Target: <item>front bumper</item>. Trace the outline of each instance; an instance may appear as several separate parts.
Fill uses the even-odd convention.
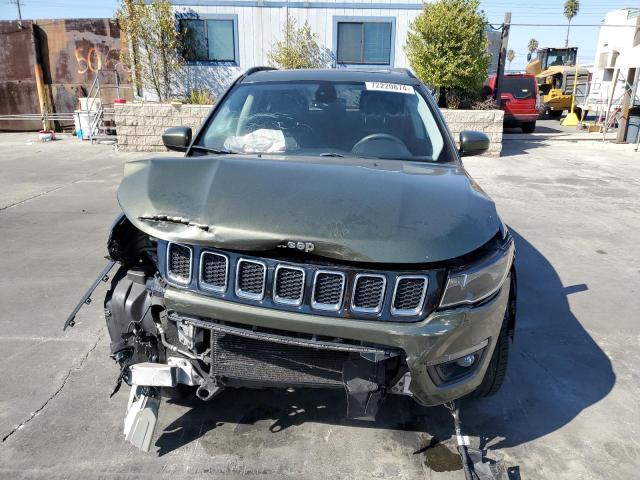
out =
[[[504,118],[504,125],[520,125],[526,123],[535,122],[540,117],[538,112],[526,114],[524,113],[505,113]]]
[[[436,405],[464,396],[478,387],[483,378],[492,355],[508,305],[510,284],[508,277],[501,290],[491,299],[479,305],[432,312],[424,321],[412,323],[396,323],[345,319],[276,310],[230,302],[188,291],[170,287],[165,290],[164,302],[168,311],[231,322],[251,326],[341,338],[403,349],[411,377],[410,392],[419,403],[429,406]],[[427,372],[427,366],[445,362],[485,341],[489,342],[478,364],[471,374],[458,381],[441,386],[436,385]]]

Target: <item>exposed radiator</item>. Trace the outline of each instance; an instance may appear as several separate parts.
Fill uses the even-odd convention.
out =
[[[318,349],[295,345],[289,345],[250,338],[212,330],[211,335],[212,375],[234,379],[295,385],[342,385],[342,363],[350,357],[348,352]]]

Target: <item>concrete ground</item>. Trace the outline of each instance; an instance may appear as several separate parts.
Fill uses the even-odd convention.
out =
[[[4,366],[0,387],[0,478],[237,478],[337,478],[464,479],[453,447],[451,425],[444,408],[419,408],[409,398],[389,398],[374,425],[344,421],[344,395],[338,391],[227,391],[208,404],[163,402],[152,452],[143,454],[122,440],[122,423],[129,388],[109,399],[117,369],[108,356],[108,340],[101,309],[105,286],[99,286],[92,303],[80,311],[75,328],[62,333],[63,320],[103,266],[107,231],[118,209],[115,194],[124,161],[145,155],[118,153],[109,146],[84,144],[68,137],[47,145],[33,142],[33,134],[1,134],[0,139],[0,347]],[[506,133],[502,158],[465,158],[465,166],[496,202],[501,215],[516,237],[520,287],[518,326],[505,385],[496,397],[464,405],[464,427],[473,445],[488,448],[488,457],[509,468],[509,479],[635,479],[640,465],[640,379],[638,374],[640,247],[640,155],[627,145],[602,144],[596,136],[571,135],[551,121],[540,123],[537,134]]]

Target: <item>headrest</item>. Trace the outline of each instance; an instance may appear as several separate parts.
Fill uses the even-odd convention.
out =
[[[269,112],[275,112],[289,114],[295,114],[308,111],[308,102],[305,96],[300,91],[294,90],[277,90],[270,93],[268,97],[269,101]]]
[[[405,98],[407,95],[403,94],[366,90],[361,92],[359,108],[361,112],[367,114],[390,115],[395,115],[404,113],[405,109]]]
[[[337,99],[337,92],[333,84],[327,83],[319,86],[315,93],[315,101],[319,103],[329,104],[330,103],[334,103]]]

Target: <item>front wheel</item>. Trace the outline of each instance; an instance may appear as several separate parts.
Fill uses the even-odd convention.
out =
[[[482,398],[491,396],[498,392],[502,385],[506,375],[508,362],[510,333],[509,332],[509,315],[510,309],[507,308],[505,314],[499,336],[491,359],[483,380],[476,390],[469,395],[470,398]]]
[[[523,133],[533,133],[535,130],[536,124],[535,120],[534,122],[529,122],[522,124],[522,129]]]

